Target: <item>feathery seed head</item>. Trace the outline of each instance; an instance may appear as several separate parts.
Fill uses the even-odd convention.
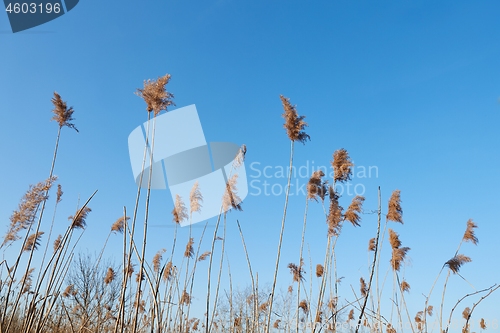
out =
[[[354,165],[351,160],[348,154],[347,150],[342,148],[334,152],[333,156],[333,160],[331,164],[334,171],[334,182],[338,182],[342,183],[346,182],[350,180],[352,175],[352,168]]]
[[[74,120],[72,116],[74,112],[73,107],[67,107],[67,103],[63,101],[60,95],[56,92],[54,92],[54,96],[51,100],[55,108],[51,111],[55,114],[52,119],[58,123],[60,128],[64,126],[71,128],[78,132],[77,127],[76,129],[75,125],[70,122]]]
[[[242,200],[237,194],[237,182],[238,174],[234,174],[226,183],[226,190],[223,196],[222,201],[223,209],[226,213],[230,208],[235,209],[239,211],[243,211],[241,206]]]
[[[119,218],[112,224],[111,231],[112,231],[116,233],[122,233],[124,230],[125,226],[125,222],[129,220],[131,218],[129,217],[123,217],[123,216]]]
[[[193,186],[190,192],[190,211],[191,215],[194,212],[198,212],[200,211],[202,206],[200,202],[203,202],[203,197],[200,191],[198,181],[196,181]]]
[[[448,266],[451,271],[456,274],[458,273],[461,267],[464,263],[472,262],[471,258],[466,256],[462,254],[458,254],[452,258],[445,263],[445,266]]]
[[[23,251],[27,251],[36,250],[40,244],[41,236],[45,233],[43,232],[36,232],[38,233],[31,234],[26,241]]]
[[[327,182],[322,180],[322,179],[325,175],[323,171],[319,170],[315,171],[314,171],[307,185],[307,198],[309,199],[313,199],[318,202],[318,196],[320,197],[323,202],[327,191]]]
[[[403,221],[402,217],[403,211],[401,206],[400,191],[401,190],[394,190],[389,201],[388,208],[387,220],[402,223],[403,225]]]
[[[172,211],[173,217],[173,221],[178,224],[179,224],[183,221],[188,218],[187,210],[182,199],[179,195],[176,195],[176,198],[173,210]]]
[[[159,114],[163,110],[167,111],[168,106],[175,105],[173,101],[174,95],[166,90],[166,86],[169,82],[171,77],[169,74],[164,75],[166,76],[160,77],[156,80],[151,80],[149,79],[144,81],[144,89],[137,89],[136,93],[139,97],[143,98],[147,105],[147,111],[149,112],[153,111],[155,116]]]
[[[350,222],[355,226],[360,226],[359,222],[360,222],[361,219],[359,215],[362,211],[362,205],[365,199],[363,196],[361,196],[357,195],[352,201],[345,214],[345,220],[349,221]]]
[[[472,242],[475,245],[477,245],[478,241],[478,239],[475,235],[475,233],[474,229],[477,228],[477,224],[471,219],[470,218],[467,222],[467,227],[463,237],[463,240],[467,242],[468,241]]]
[[[310,139],[309,135],[304,132],[304,127],[308,126],[304,120],[305,116],[299,116],[296,110],[296,107],[291,104],[288,97],[287,98],[280,94],[280,98],[284,109],[284,113],[282,115],[285,121],[284,127],[290,140],[305,143],[306,140]]]
[[[68,219],[72,221],[71,224],[71,228],[74,229],[78,228],[83,229],[85,228],[86,224],[86,220],[88,213],[92,211],[89,207],[85,206],[80,209],[76,212],[75,216],[69,216]]]

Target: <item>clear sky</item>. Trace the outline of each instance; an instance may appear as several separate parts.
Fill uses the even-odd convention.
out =
[[[72,11],[56,20],[24,32],[12,34],[6,14],[0,12],[0,175],[0,220],[6,231],[10,215],[29,186],[48,177],[58,125],[50,120],[54,90],[75,109],[75,123],[80,133],[64,127],[55,172],[65,192],[57,223],[61,231],[67,224],[66,217],[96,189],[100,190],[89,206],[93,209],[80,249],[100,250],[112,224],[122,213],[123,206],[132,211],[136,193],[126,142],[130,132],[148,118],[144,102],[133,93],[145,80],[169,73],[173,76],[168,88],[174,94],[177,108],[195,103],[208,141],[225,141],[247,145],[247,177],[255,186],[243,203],[243,212],[228,213],[227,250],[235,285],[244,288],[250,284],[236,220],[242,225],[254,271],[259,271],[259,284],[271,283],[285,195],[264,194],[264,180],[280,189],[287,181],[275,173],[288,165],[289,141],[282,126],[280,94],[286,95],[306,119],[311,142],[296,145],[295,167],[304,167],[309,175],[317,166],[328,166],[335,149],[347,148],[358,170],[372,166],[372,174],[354,176],[350,193],[345,192],[340,203],[347,208],[355,186],[366,197],[365,212],[377,209],[377,186],[381,186],[384,212],[392,190],[401,189],[405,225],[391,225],[399,233],[404,246],[412,247],[404,274],[412,287],[409,304],[412,315],[423,307],[425,297],[444,262],[453,256],[470,217],[478,223],[479,246],[465,244],[461,251],[474,261],[462,267],[461,274],[479,290],[500,282],[498,253],[500,162],[499,152],[500,94],[500,3],[493,1],[292,1],[288,0],[110,1],[82,0]],[[359,276],[368,277],[367,242],[376,232],[376,215],[365,214],[359,229],[346,224],[337,246],[339,274],[344,277],[344,299],[353,300],[350,284],[358,291]],[[153,191],[148,258],[161,248],[170,249],[172,242],[172,201],[168,191]],[[299,194],[291,197],[285,233],[280,284],[285,289],[292,281],[285,264],[298,261],[305,198]],[[321,205],[313,202],[309,206],[307,237],[314,265],[323,260],[326,230]],[[474,288],[455,275],[449,285],[447,308]],[[500,291],[482,303],[476,313],[490,320],[499,319]],[[115,236],[108,245],[107,256],[119,258],[120,238]],[[179,231],[179,241],[184,245],[188,230]],[[262,173],[266,165],[273,175],[266,179]],[[295,181],[304,184],[309,176],[299,176]],[[203,287],[195,298],[203,302]]]

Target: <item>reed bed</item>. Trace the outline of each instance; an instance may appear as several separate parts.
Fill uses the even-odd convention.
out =
[[[206,223],[198,239],[193,237],[190,226],[188,239],[178,237],[177,229],[182,222],[192,220],[192,214],[203,209],[203,190],[196,182],[188,199],[177,196],[171,214],[175,229],[171,247],[159,249],[153,256],[147,255],[147,247],[151,189],[151,180],[143,194],[138,186],[134,206],[129,217],[126,207],[110,225],[109,233],[99,254],[92,256],[75,252],[92,216],[91,204],[97,191],[90,195],[68,220],[66,229],[61,235],[52,235],[54,222],[60,220],[57,211],[63,197],[63,188],[54,174],[62,128],[76,129],[73,118],[74,110],[54,92],[52,118],[58,125],[55,148],[48,178],[29,187],[13,214],[0,247],[4,252],[4,259],[0,264],[0,333],[16,332],[133,332],[252,332],[403,332],[403,323],[410,323],[404,330],[411,333],[430,332],[429,318],[437,316],[440,332],[448,333],[453,318],[463,317],[462,333],[470,333],[472,320],[478,321],[480,330],[486,330],[490,324],[476,313],[482,302],[500,287],[496,284],[464,295],[456,302],[450,302],[446,297],[449,280],[457,277],[463,279],[459,269],[473,260],[461,251],[465,243],[478,244],[476,233],[477,223],[471,219],[466,222],[464,234],[448,261],[436,268],[437,276],[423,302],[420,296],[411,301],[422,305],[417,313],[410,313],[411,277],[405,276],[403,268],[411,249],[403,244],[404,236],[394,230],[395,224],[403,225],[403,211],[400,190],[394,190],[386,206],[382,203],[380,187],[378,191],[378,207],[371,215],[364,211],[364,196],[355,196],[349,203],[336,192],[336,185],[351,182],[353,164],[348,152],[342,148],[333,152],[331,163],[334,174],[331,185],[322,171],[316,171],[311,175],[304,200],[303,226],[296,261],[288,263],[282,261],[282,248],[287,217],[292,172],[288,176],[280,233],[276,235],[277,249],[272,281],[259,281],[259,274],[252,266],[242,225],[227,215],[230,210],[242,211],[242,202],[238,195],[238,174],[229,175],[214,233],[209,235]],[[342,295],[337,259],[350,254],[336,251],[344,227],[362,228],[365,216],[377,224],[376,233],[367,241],[368,247],[361,250],[368,254],[369,262],[367,272],[352,282],[352,295]],[[166,89],[171,78],[168,74],[155,80],[148,80],[136,92],[146,103],[146,120],[152,120],[151,139],[146,145],[154,147],[156,117],[173,104],[174,95]],[[293,169],[295,142],[306,145],[310,137],[305,130],[307,123],[287,97],[280,96],[283,109],[284,127],[290,143],[289,169]],[[312,258],[305,240],[311,200],[323,207],[324,233],[315,237],[324,243],[324,256]],[[244,291],[234,287],[226,242],[227,236],[240,238],[249,276]],[[110,237],[122,239],[120,262],[111,262],[103,256]],[[247,147],[242,146],[233,165],[235,170],[242,165]],[[438,304],[431,304],[431,296],[439,284],[441,292]],[[388,271],[381,264],[383,250],[391,256]],[[194,285],[206,285],[206,295],[193,295]],[[227,223],[237,224],[239,234],[227,234]],[[195,298],[205,308],[205,314],[193,308]],[[385,283],[387,278],[392,281],[392,289],[388,290]],[[147,151],[144,147],[143,171],[147,161]],[[142,226],[143,232],[138,237],[137,228]],[[55,200],[49,202],[49,194],[55,195]],[[445,303],[452,309],[445,314]],[[138,217],[142,208],[145,214],[143,218]],[[384,306],[388,299],[392,302],[390,307]],[[440,286],[441,275],[447,275]],[[51,214],[48,205],[54,205]],[[230,284],[221,286],[223,280]]]

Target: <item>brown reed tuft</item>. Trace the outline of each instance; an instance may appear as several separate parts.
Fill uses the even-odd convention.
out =
[[[367,297],[368,293],[368,291],[367,286],[365,281],[361,276],[360,281],[360,290],[361,294],[363,297]]]
[[[130,261],[127,266],[127,267],[124,268],[124,272],[125,276],[128,276],[126,277],[131,278],[132,275],[135,269],[134,270],[134,266]]]
[[[187,305],[191,303],[191,297],[187,291],[185,290],[184,289],[180,300],[180,304],[182,304]]]
[[[111,231],[117,233],[122,233],[124,230],[125,226],[125,222],[129,220],[131,218],[129,217],[125,217],[123,216],[119,218],[112,224],[111,229]]]
[[[386,333],[396,333],[396,329],[390,324],[388,324],[386,328]]]
[[[38,233],[31,234],[27,239],[25,244],[23,248],[23,251],[27,251],[36,250],[40,244],[41,236],[45,233],[43,232],[36,232]]]
[[[375,238],[371,238],[369,241],[369,243],[368,250],[371,251],[375,251],[376,247],[376,240]]]
[[[433,314],[433,306],[431,305],[429,305],[426,309],[427,314],[430,316],[434,315]]]
[[[73,284],[69,284],[65,289],[62,294],[62,296],[66,298],[73,295],[76,295],[76,291]]]
[[[305,274],[305,272],[302,267],[304,263],[302,257],[300,260],[300,265],[297,266],[297,265],[293,263],[289,263],[288,266],[292,275],[294,283],[295,282],[300,282],[305,279],[304,278],[303,274]]]
[[[207,259],[211,254],[211,252],[209,251],[204,252],[202,255],[199,256],[198,261],[203,261]]]
[[[424,324],[424,320],[423,318],[424,312],[422,311],[418,311],[414,319],[417,326],[418,330],[422,330]]]
[[[56,252],[58,249],[61,243],[62,239],[62,235],[60,233],[54,242],[53,245],[54,252]]]
[[[234,326],[237,327],[241,327],[242,325],[242,318],[240,317],[236,317],[234,320]]]
[[[351,159],[348,154],[347,150],[343,149],[336,150],[333,155],[333,160],[331,164],[334,171],[334,181],[337,182],[342,182],[340,183],[346,182],[350,180],[352,175],[352,168],[354,164],[352,163]]]
[[[236,169],[240,167],[244,163],[245,157],[247,150],[247,148],[245,144],[243,144],[238,150],[238,152],[233,162],[232,166]]]
[[[351,309],[348,315],[348,321],[347,319],[348,323],[350,320],[354,320],[354,309]]]
[[[352,201],[347,210],[345,214],[345,219],[353,224],[353,226],[360,226],[359,221],[361,220],[359,215],[362,211],[362,205],[365,199],[363,196],[361,196],[357,195]]]
[[[462,254],[458,254],[452,258],[445,263],[445,266],[448,266],[451,271],[456,274],[458,273],[461,267],[464,263],[472,262],[471,258],[466,256]]]
[[[193,331],[197,331],[198,329],[198,328],[200,321],[201,320],[197,319],[196,320],[193,324],[192,329]]]
[[[200,211],[202,206],[200,202],[203,202],[203,197],[199,188],[199,184],[197,180],[193,185],[193,186],[190,192],[190,210],[191,214],[194,212],[198,212]]]
[[[466,307],[462,313],[462,317],[467,320],[470,318],[471,312],[470,308],[468,307]]]
[[[281,321],[281,320],[278,319],[274,322],[273,327],[273,328],[278,329],[279,329],[279,325]]]
[[[241,202],[241,198],[237,194],[237,182],[238,174],[234,174],[226,183],[226,190],[223,196],[222,201],[224,211],[228,211],[230,208],[238,210],[238,211],[242,211]]]
[[[172,211],[173,217],[173,221],[178,224],[180,224],[180,223],[188,218],[187,210],[182,199],[179,195],[176,195],[176,197],[174,207]]]
[[[318,198],[319,196],[323,202],[327,191],[327,185],[326,187],[327,182],[323,181],[322,179],[325,175],[323,171],[319,170],[315,171],[314,171],[311,177],[308,182],[307,187],[307,198],[309,199],[313,199],[318,202]]]
[[[51,111],[55,114],[52,119],[58,123],[60,128],[64,126],[71,128],[78,132],[77,127],[76,129],[75,125],[70,122],[74,120],[72,116],[74,112],[73,107],[67,107],[67,103],[63,101],[60,95],[56,92],[54,92],[54,96],[51,100],[55,108]]]
[[[62,196],[64,192],[63,193],[61,184],[58,184],[58,186],[56,198],[56,202],[58,203],[62,200]]]
[[[470,218],[467,222],[467,227],[463,237],[463,240],[467,242],[468,241],[472,242],[473,244],[477,245],[478,241],[478,238],[476,237],[474,229],[477,228],[477,224],[471,219]]]
[[[163,273],[163,277],[162,275],[164,281],[169,280],[170,280],[173,275],[173,265],[171,261],[169,261],[165,266]]]
[[[324,269],[323,265],[319,264],[317,264],[316,267],[316,276],[318,277],[322,277],[324,273]]]
[[[161,263],[163,256],[163,255],[166,251],[166,249],[162,249],[158,251],[153,258],[152,262],[153,264],[153,268],[156,273],[158,273],[160,268]]]
[[[302,300],[299,304],[299,306],[298,307],[305,313],[303,314],[308,314],[309,310],[308,302],[306,300]]]
[[[322,311],[318,311],[316,314],[315,318],[315,322],[318,323],[322,322],[323,318],[323,313]]]
[[[169,82],[171,77],[169,73],[164,76],[160,77],[156,80],[151,80],[149,79],[144,81],[144,89],[136,89],[136,95],[144,99],[147,105],[147,111],[149,112],[154,111],[154,116],[158,115],[162,110],[167,111],[168,106],[175,105],[173,101],[174,95],[166,90],[166,86]]]
[[[410,285],[407,281],[403,280],[400,285],[401,292],[409,292],[410,288],[411,289]]]
[[[109,267],[107,271],[106,275],[104,279],[104,283],[107,284],[109,284],[115,279],[116,275],[113,269],[114,268]]]
[[[342,225],[341,224],[343,216],[342,213],[343,208],[339,205],[338,200],[339,196],[335,192],[332,186],[330,186],[329,189],[330,204],[329,209],[329,213],[327,218],[328,226],[328,237],[337,236],[340,234],[341,229]]]
[[[338,298],[337,297],[333,297],[332,299],[331,297],[327,305],[327,306],[332,312],[335,311],[335,310],[337,306],[337,302]]]
[[[280,94],[280,98],[283,106],[284,112],[282,115],[285,121],[284,127],[290,140],[305,143],[306,140],[310,140],[310,136],[304,132],[304,128],[309,125],[304,121],[305,116],[299,116],[296,110],[296,106],[291,105],[289,99]]]
[[[194,242],[194,238],[190,238],[187,244],[185,249],[184,256],[185,257],[193,258],[194,254],[194,250],[193,246]]]
[[[136,279],[135,281],[139,283],[140,281],[144,281],[145,280],[145,276],[144,272],[141,276],[140,271],[136,273]]]
[[[57,177],[53,176],[44,181],[40,182],[35,185],[30,185],[28,190],[22,198],[18,206],[18,209],[14,211],[10,218],[10,223],[9,228],[0,247],[8,243],[20,239],[18,234],[21,230],[28,229],[34,221],[37,213],[38,207],[43,201],[49,199],[47,194],[53,184],[57,179]]]
[[[389,239],[392,249],[396,249],[400,247],[401,245],[401,241],[399,240],[399,236],[394,230],[390,229],[389,230]]]
[[[487,329],[487,328],[484,318],[481,318],[480,323],[480,328],[484,330]]]
[[[400,270],[401,262],[404,262],[407,252],[411,249],[408,247],[403,247],[401,248],[397,248],[392,251],[391,265],[393,269],[393,270],[398,271]]]
[[[400,191],[401,190],[395,190],[392,194],[389,201],[388,206],[388,212],[387,217],[386,215],[387,220],[401,223],[403,224],[403,220],[402,217],[403,211],[401,206]]]
[[[289,286],[288,287],[288,293],[292,293],[293,291],[293,286],[291,285]]]
[[[78,228],[83,229],[85,228],[86,224],[86,220],[88,213],[92,210],[88,207],[83,207],[77,211],[75,215],[76,216],[70,216],[69,215],[68,220],[72,220],[71,224],[71,228],[74,229]]]
[[[32,274],[35,269],[36,268],[30,268],[28,272],[23,276],[21,280],[21,284],[24,284],[21,294],[24,294],[29,292],[31,288],[32,284]]]
[[[259,312],[267,311],[269,303],[267,301],[259,305]]]

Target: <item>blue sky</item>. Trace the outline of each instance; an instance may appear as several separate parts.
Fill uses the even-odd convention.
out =
[[[247,145],[247,170],[249,179],[263,180],[254,169],[286,167],[290,145],[282,126],[280,94],[286,95],[306,119],[311,142],[296,145],[295,166],[329,165],[333,151],[345,147],[358,167],[376,166],[378,175],[353,178],[353,184],[364,190],[366,212],[377,209],[377,187],[381,185],[384,211],[391,191],[401,189],[405,224],[392,226],[399,232],[404,245],[411,248],[405,273],[412,288],[410,310],[419,310],[442,264],[453,256],[470,217],[478,223],[479,246],[465,244],[461,250],[474,260],[462,268],[462,274],[478,289],[500,282],[496,251],[500,231],[498,213],[500,90],[499,4],[494,1],[313,1],[150,1],[108,2],[85,0],[63,17],[28,31],[12,34],[5,14],[0,14],[0,145],[2,154],[0,219],[7,228],[8,219],[28,186],[47,177],[58,127],[51,120],[51,97],[55,90],[75,108],[75,123],[80,133],[64,128],[55,172],[65,193],[58,222],[62,231],[78,203],[98,188],[81,248],[99,251],[111,226],[126,205],[129,212],[133,207],[136,190],[128,156],[127,135],[147,118],[144,102],[133,94],[145,79],[172,74],[169,90],[174,93],[177,107],[196,104],[207,141],[226,141]],[[284,196],[248,195],[243,204],[244,211],[229,213],[227,245],[233,278],[242,289],[250,283],[235,219],[240,220],[254,267],[262,283],[271,282],[284,200]],[[362,227],[356,229],[346,225],[338,245],[339,274],[345,277],[345,298],[352,299],[349,283],[357,290],[360,276],[368,277],[366,244],[376,231],[376,216],[363,215]],[[151,258],[158,249],[171,247],[172,201],[168,191],[154,191],[148,254]],[[286,228],[280,282],[284,288],[292,281],[285,264],[297,261],[305,198],[291,197]],[[309,204],[307,239],[314,264],[322,260],[326,229],[320,204]],[[450,284],[448,307],[461,295],[474,290],[456,275]],[[477,311],[486,318],[497,319],[500,294],[492,295]],[[118,237],[109,244],[108,255],[115,257],[120,245]],[[283,186],[286,179],[273,177],[269,181]],[[344,195],[341,202],[345,208],[352,197]],[[187,230],[180,231],[180,239],[187,239]]]

